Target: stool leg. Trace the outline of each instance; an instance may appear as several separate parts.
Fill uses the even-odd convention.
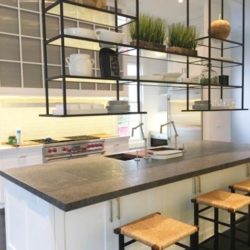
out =
[[[194,202],[194,225],[198,227],[199,229],[199,204],[195,201],[197,200],[192,201]],[[197,231],[196,233],[192,235],[191,245],[195,246],[194,247],[193,249],[198,249],[199,241],[199,232]]]
[[[193,250],[198,250],[197,234],[197,233],[195,233],[191,235],[190,238],[190,248],[187,248]]]
[[[247,214],[248,218],[248,244],[250,247],[250,204],[248,207],[248,216]]]
[[[218,241],[219,243],[218,239],[219,225],[219,223],[218,225],[219,215],[218,208],[214,208],[214,249],[217,250],[218,250]]]
[[[125,249],[124,244],[124,235],[120,234],[119,235],[119,250],[124,250]]]
[[[231,226],[230,231],[230,250],[235,250],[235,232],[236,234],[235,227],[235,213],[231,212],[230,215],[230,228]]]

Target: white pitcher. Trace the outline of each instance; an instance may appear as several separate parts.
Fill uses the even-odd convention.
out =
[[[75,76],[92,76],[93,74],[92,68],[94,64],[94,60],[90,58],[90,55],[86,54],[71,54],[70,56],[66,58],[66,61],[69,67],[69,74]]]

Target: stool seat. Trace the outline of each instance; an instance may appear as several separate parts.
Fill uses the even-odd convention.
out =
[[[234,193],[232,193],[222,190],[215,190],[207,193],[196,197],[196,202],[199,203],[217,208],[225,210],[227,210],[230,212],[235,212],[246,206],[250,204],[250,197]]]
[[[237,190],[245,192],[250,192],[250,179],[243,181],[232,185],[232,188],[235,190]]]
[[[177,220],[164,216],[159,213],[155,213],[135,221],[131,223],[120,227],[115,230],[115,233],[124,235],[134,239],[150,247],[155,250],[162,250],[171,245],[186,237],[191,235],[198,231],[197,227],[192,225],[186,224]]]

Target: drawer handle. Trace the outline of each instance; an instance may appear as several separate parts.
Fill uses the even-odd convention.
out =
[[[17,157],[21,159],[22,158],[26,158],[28,156],[26,155],[21,155]]]
[[[110,207],[110,218],[109,219],[112,224],[113,220],[113,204],[112,200],[109,201]]]

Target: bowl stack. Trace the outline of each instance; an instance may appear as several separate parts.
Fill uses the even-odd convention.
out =
[[[119,101],[115,100],[117,101],[109,101],[107,107],[106,107],[109,113],[125,113],[130,111],[130,107],[128,103],[128,101]]]

